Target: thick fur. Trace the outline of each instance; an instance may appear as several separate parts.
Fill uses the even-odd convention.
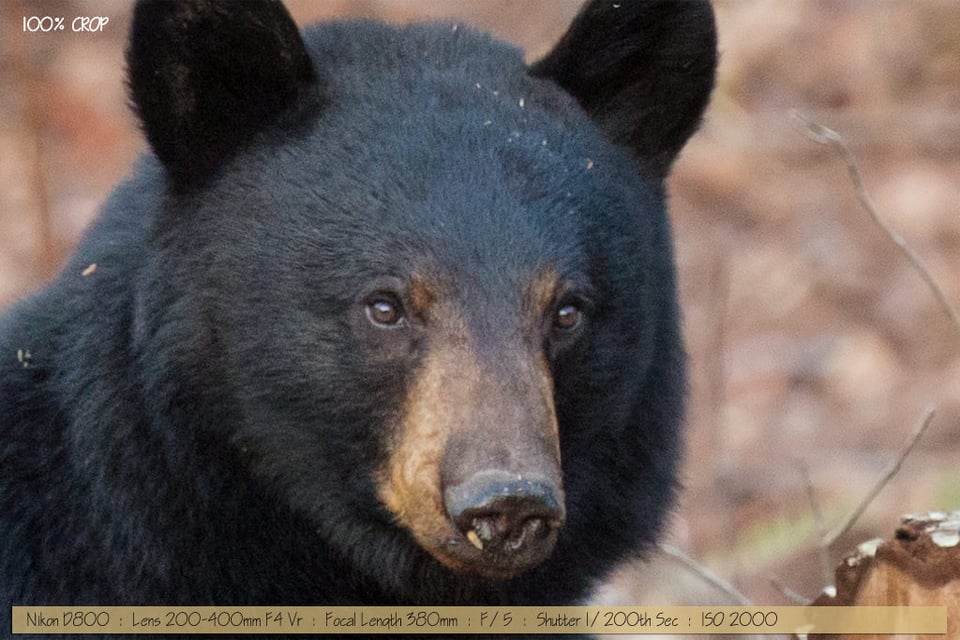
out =
[[[184,0],[143,4],[136,11],[129,55],[131,93],[152,149],[111,197],[59,278],[0,317],[0,628],[9,628],[9,604],[574,604],[618,562],[651,546],[673,501],[680,449],[684,367],[663,179],[678,149],[697,125],[711,87],[716,56],[712,14],[706,1],[591,2],[555,51],[530,72],[519,52],[470,29],[450,25],[394,27],[361,21],[307,27],[301,43],[280,6]],[[511,580],[481,579],[449,570],[421,548],[378,499],[377,470],[391,454],[390,433],[423,360],[431,326],[405,334],[374,329],[363,315],[363,296],[387,280],[427,273],[438,280],[484,346],[521,330],[525,286],[546,269],[589,292],[592,306],[577,341],[542,352],[550,371],[560,442],[567,520],[549,560]]]

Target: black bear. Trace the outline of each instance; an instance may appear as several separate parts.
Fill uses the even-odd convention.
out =
[[[113,194],[59,277],[0,317],[0,622],[9,630],[9,605],[128,604],[575,604],[618,562],[651,546],[673,499],[680,448],[684,369],[664,182],[674,158],[699,123],[714,82],[717,40],[708,0],[592,0],[545,59],[527,66],[520,52],[472,29],[450,24],[397,27],[361,21],[310,26],[301,33],[279,3],[214,0],[142,1],[135,9],[127,58],[130,93],[151,150]]]

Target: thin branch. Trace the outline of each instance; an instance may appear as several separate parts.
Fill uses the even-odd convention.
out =
[[[30,146],[25,146],[28,171],[28,184],[36,214],[37,258],[39,275],[44,279],[51,277],[55,271],[57,262],[51,212],[48,194],[48,184],[44,159],[44,146],[43,142],[46,116],[43,97],[38,87],[44,86],[46,68],[38,68],[41,64],[34,61],[29,48],[23,45],[28,40],[14,37],[12,53],[13,68],[17,75],[17,81],[24,96],[23,127]],[[26,3],[18,2],[13,4],[14,11],[10,16],[26,12]]]
[[[676,547],[672,545],[662,543],[658,546],[663,553],[712,586],[726,594],[732,599],[742,606],[752,606],[752,602],[746,596],[730,583],[723,579]]]
[[[805,461],[799,459],[798,466],[806,490],[819,540],[825,540],[827,536],[827,529],[816,493],[810,476],[809,469]],[[832,562],[828,546],[822,544],[818,546],[818,557],[820,562],[823,584],[832,584],[834,580]]]
[[[855,157],[843,137],[835,131],[810,119],[794,110],[791,115],[802,125],[804,133],[816,143],[833,146],[843,157],[861,205],[872,219],[892,242],[896,244],[925,282],[960,334],[960,316],[942,289],[925,266],[919,256],[906,242],[902,237],[885,223],[879,215],[865,185]]]
[[[795,605],[807,605],[810,603],[810,599],[806,598],[785,584],[775,575],[770,575],[770,581],[771,585]]]
[[[925,416],[907,441],[897,457],[888,466],[878,481],[858,507],[846,519],[824,538],[823,543],[828,548],[832,545],[855,524],[869,505],[886,485],[892,477],[898,473],[903,462],[932,423],[936,411],[934,406],[928,406]]]
[[[725,423],[723,418],[727,383],[724,359],[730,291],[730,264],[724,252],[720,252],[719,257],[712,267],[710,275],[710,290],[712,294],[708,301],[710,317],[715,320],[709,334],[709,357],[705,362],[707,381],[711,442],[711,450],[721,454],[713,456],[713,475],[719,476],[726,472],[725,465],[727,457],[724,444],[728,439],[725,432]]]

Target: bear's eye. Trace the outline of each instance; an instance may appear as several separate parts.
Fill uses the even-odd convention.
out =
[[[379,294],[370,299],[366,305],[366,314],[371,323],[380,328],[394,328],[399,326],[403,323],[404,317],[402,306],[399,301],[392,297],[384,294]]]
[[[567,303],[560,306],[556,311],[553,323],[556,328],[563,331],[571,331],[577,328],[582,321],[583,313],[581,309],[576,305],[571,303]]]

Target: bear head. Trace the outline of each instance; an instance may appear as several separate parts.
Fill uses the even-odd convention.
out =
[[[395,27],[350,21],[299,30],[278,2],[155,1],[137,5],[127,63],[132,99],[156,159],[148,169],[164,187],[151,228],[147,274],[138,301],[136,339],[197,403],[198,422],[316,529],[318,538],[360,571],[404,575],[412,566],[495,582],[562,565],[567,573],[587,576],[654,540],[675,490],[684,375],[664,182],[675,157],[700,120],[713,84],[716,54],[713,14],[707,0],[591,0],[548,56],[529,66],[518,51],[459,24]]]

